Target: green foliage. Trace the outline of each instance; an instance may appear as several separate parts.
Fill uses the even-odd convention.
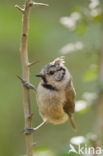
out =
[[[98,75],[97,70],[97,66],[95,65],[91,65],[87,72],[85,73],[84,78],[83,78],[85,82],[89,82],[94,81],[96,80]]]
[[[67,153],[63,153],[57,156],[78,156],[80,155],[72,152],[68,154]]]
[[[103,83],[101,83],[103,82],[99,83],[98,88],[98,90],[103,90]]]
[[[87,28],[88,28],[86,24],[83,23],[79,25],[78,24],[75,30],[79,35],[85,35],[86,31],[87,33]]]
[[[49,149],[51,148],[45,147],[41,147],[37,148],[34,152],[34,156],[56,156],[56,154],[52,151],[54,150]]]

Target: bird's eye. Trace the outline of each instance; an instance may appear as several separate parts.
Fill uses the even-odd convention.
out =
[[[52,75],[54,74],[54,71],[50,71],[49,74]]]

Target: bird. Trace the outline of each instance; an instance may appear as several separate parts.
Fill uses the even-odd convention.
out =
[[[40,125],[35,128],[26,129],[29,130],[24,132],[28,132],[26,133],[32,132],[38,129],[43,125],[46,123],[51,123],[55,125],[60,124],[62,124],[69,120],[71,124],[73,129],[75,130],[77,129],[73,118],[73,114],[75,111],[75,99],[76,93],[73,85],[72,78],[71,74],[67,67],[64,65],[65,61],[64,60],[64,56],[62,56],[60,57],[55,59],[51,62],[44,66],[43,68],[39,74],[36,74],[36,77],[42,78],[37,88],[36,92],[36,96],[37,104],[39,109],[40,115],[43,120],[43,121]]]

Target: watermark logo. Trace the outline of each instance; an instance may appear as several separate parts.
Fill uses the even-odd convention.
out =
[[[72,153],[81,154],[79,155],[84,154],[88,154],[86,155],[93,154],[94,155],[95,154],[99,155],[103,155],[103,149],[100,147],[95,147],[97,148],[91,147],[89,147],[85,144],[84,146],[80,144],[81,145],[76,146],[76,147],[71,144],[69,145],[69,149],[68,153],[74,152]]]
[[[72,144],[68,145],[71,147],[68,148],[70,148],[68,152],[69,153],[73,152],[74,153],[78,153],[74,146]]]

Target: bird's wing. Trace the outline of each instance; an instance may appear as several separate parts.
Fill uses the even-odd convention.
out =
[[[66,101],[64,103],[64,107],[63,108],[66,113],[71,116],[72,112],[73,114],[75,110],[75,94],[76,96],[75,90],[73,86],[72,80],[70,81],[69,82],[65,90]]]
[[[69,120],[74,130],[78,130],[77,129],[76,125],[72,117],[72,113],[76,112],[75,111],[75,94],[76,96],[75,90],[73,86],[72,80],[70,81],[69,82],[65,91],[66,101],[64,103],[64,108],[63,106],[64,111],[68,114]]]

